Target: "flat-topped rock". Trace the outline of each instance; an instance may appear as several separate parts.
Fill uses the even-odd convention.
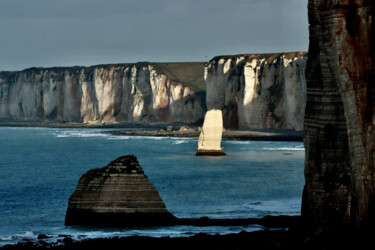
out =
[[[198,144],[198,149],[196,155],[199,156],[205,155],[216,156],[225,155],[221,147],[221,143],[223,128],[223,124],[222,111],[220,110],[214,109],[207,111],[205,117],[203,126],[199,137]]]
[[[96,225],[119,226],[137,226],[160,225],[167,225],[175,223],[176,218],[167,211],[166,207],[157,190],[144,173],[135,156],[129,155],[120,157],[113,161],[103,168],[90,170],[81,176],[76,189],[69,199],[65,223],[67,225]]]

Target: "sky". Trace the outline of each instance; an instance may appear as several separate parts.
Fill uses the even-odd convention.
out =
[[[175,62],[208,61],[215,56],[224,55],[297,51],[308,51],[308,41],[307,0],[108,0],[0,0],[0,71],[13,71],[33,67],[74,66],[87,66],[111,63],[160,62]]]

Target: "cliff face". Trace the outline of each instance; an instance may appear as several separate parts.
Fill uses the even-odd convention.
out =
[[[224,128],[239,128],[244,129],[248,128],[262,129],[277,128],[303,130],[303,121],[306,98],[305,66],[306,67],[307,54],[303,52],[294,52],[292,53],[270,54],[236,55],[237,56],[221,56],[213,58],[205,69],[206,95],[206,102],[208,110],[213,109],[223,109]]]
[[[121,122],[154,123],[183,122],[188,123],[195,122],[203,117],[205,112],[205,104],[203,95],[181,83],[172,81],[167,74],[159,74],[155,69],[156,67],[166,69],[166,65],[157,65],[149,63],[140,63],[129,65],[108,65],[88,67],[54,68],[39,69],[35,68],[29,69],[19,72],[0,72],[0,118],[7,118],[19,120],[42,121],[91,122]],[[198,74],[203,75],[203,63],[197,63],[196,68],[202,68]]]
[[[346,227],[357,228],[374,224],[375,220],[375,87],[375,27],[374,23],[375,1],[366,0],[332,0],[326,1],[310,0],[308,5],[309,11],[310,35],[309,57],[307,65],[307,101],[304,125],[304,140],[306,152],[305,175],[306,182],[304,190],[302,208],[302,215],[311,226],[313,231],[317,233],[323,230],[336,229],[341,229]]]

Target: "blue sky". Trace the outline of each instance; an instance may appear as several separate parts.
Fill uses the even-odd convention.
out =
[[[74,66],[86,66],[109,63],[130,63],[142,61],[158,62],[207,61],[216,55],[280,52],[308,50],[308,40],[307,0],[142,0],[0,0],[0,70],[20,70],[31,67]]]

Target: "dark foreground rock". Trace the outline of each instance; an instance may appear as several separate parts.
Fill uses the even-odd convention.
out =
[[[165,205],[156,189],[144,173],[135,156],[134,155],[123,156],[113,161],[103,168],[90,170],[81,177],[75,191],[71,196],[69,200],[65,223],[67,225],[85,225],[108,226],[139,226],[162,225],[175,224],[176,218],[166,210]]]
[[[49,235],[40,235],[36,241],[25,240],[14,245],[6,245],[0,249],[138,249],[187,249],[191,250],[206,249],[213,249],[217,250],[224,249],[275,249],[308,250],[359,249],[368,249],[368,245],[371,245],[374,232],[341,232],[337,231],[335,235],[330,234],[307,240],[303,228],[305,225],[299,216],[265,216],[267,217],[256,219],[211,219],[207,218],[193,219],[178,219],[179,223],[183,224],[196,226],[229,225],[244,225],[255,224],[262,225],[265,229],[260,231],[235,233],[223,235],[210,235],[202,233],[188,237],[162,237],[158,238],[143,236],[136,236],[90,239],[83,235],[79,236],[77,241],[69,235],[59,235],[59,239],[55,241],[51,241]]]
[[[262,225],[265,229],[264,231],[248,232],[243,231],[237,234],[217,235],[210,235],[202,233],[188,237],[175,237],[177,238],[165,237],[157,238],[141,236],[118,237],[102,239],[89,239],[82,234],[76,241],[69,235],[59,235],[57,240],[53,241],[50,240],[51,236],[45,235],[39,235],[36,241],[25,241],[12,245],[7,245],[0,249],[149,249],[153,248],[160,249],[299,249],[301,242],[298,230],[294,230],[300,225],[300,216],[267,216],[263,218],[235,219],[210,219],[206,217],[195,219],[179,219],[177,223],[181,224],[203,227],[208,226],[246,225],[253,224]],[[279,228],[278,230],[269,230],[272,228]],[[288,230],[280,228],[290,228]]]
[[[0,249],[138,249],[163,249],[167,250],[172,249],[206,250],[213,249],[217,250],[226,249],[263,249],[316,250],[353,249],[370,249],[368,244],[371,244],[371,235],[343,235],[335,240],[329,239],[323,237],[313,242],[304,241],[302,236],[299,230],[263,230],[265,231],[245,232],[243,231],[237,234],[217,235],[210,235],[203,233],[188,237],[175,237],[177,238],[165,237],[157,238],[142,236],[118,237],[111,238],[87,239],[76,241],[70,237],[66,237],[55,242],[51,243],[41,240],[34,242],[29,242],[19,243],[15,245],[6,245]]]
[[[331,230],[334,235],[345,227],[348,231],[355,230],[372,229],[375,225],[375,66],[375,1],[365,0],[310,0],[308,5],[310,29],[310,42],[306,72],[307,82],[307,100],[304,123],[304,141],[306,152],[305,178],[306,182],[303,193],[302,214],[306,221],[312,234],[324,234]]]
[[[69,238],[60,241],[60,245],[51,244],[39,242],[33,243],[20,243],[16,245],[3,247],[3,249],[89,249],[174,249],[189,249],[193,250],[200,249],[297,249],[298,243],[294,238],[294,234],[284,230],[276,231],[261,231],[249,233],[243,232],[238,234],[218,235],[208,235],[203,233],[188,237],[181,237],[175,238],[165,237],[157,238],[137,236],[107,239],[94,239],[78,241],[73,241]]]

